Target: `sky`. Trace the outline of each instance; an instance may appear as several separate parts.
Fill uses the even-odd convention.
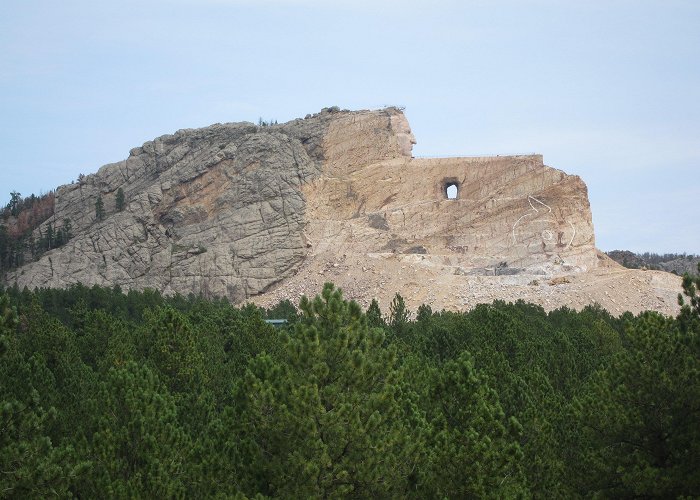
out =
[[[222,122],[270,120],[286,121],[333,106],[350,109],[372,109],[390,105],[403,106],[417,140],[415,156],[541,153],[547,165],[581,176],[588,186],[598,248],[609,250],[700,253],[700,22],[700,2],[693,0],[508,0],[401,0],[200,0],[80,1],[0,0],[0,204],[8,203],[10,191],[37,195],[127,157],[130,149],[165,133]]]

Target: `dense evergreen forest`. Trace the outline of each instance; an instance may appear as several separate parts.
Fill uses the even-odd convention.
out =
[[[87,498],[255,497],[470,498],[687,497],[700,494],[700,308],[696,294],[700,280],[684,279],[685,305],[676,319],[649,312],[615,318],[601,308],[545,310],[523,302],[483,304],[466,313],[436,312],[424,305],[411,315],[398,294],[385,315],[374,302],[366,312],[328,283],[315,299],[302,298],[298,308],[286,301],[270,311],[192,297],[164,297],[153,291],[136,292],[76,285],[67,290],[0,290],[0,496],[16,498],[76,497]],[[286,317],[288,326],[277,329],[264,321],[265,317]]]

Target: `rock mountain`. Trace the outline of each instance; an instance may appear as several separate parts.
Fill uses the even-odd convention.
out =
[[[245,122],[183,130],[152,140],[131,151],[128,158],[56,190],[54,216],[43,224],[71,218],[74,236],[68,243],[6,275],[6,282],[31,287],[63,287],[75,282],[140,289],[150,287],[169,293],[225,296],[237,303],[250,299],[262,305],[318,292],[324,281],[333,281],[365,306],[375,296],[385,307],[397,291],[413,306],[426,302],[437,308],[459,309],[495,299],[534,301],[549,309],[565,305],[579,308],[596,301],[612,311],[656,309],[673,314],[679,279],[665,272],[625,270],[597,250],[586,186],[580,178],[546,166],[541,155],[413,159],[411,149],[415,141],[403,112],[395,108],[350,112],[331,108],[281,125],[259,126]],[[97,221],[94,207],[99,196],[103,201],[107,217]],[[127,200],[122,211],[117,210],[116,194],[121,188]]]

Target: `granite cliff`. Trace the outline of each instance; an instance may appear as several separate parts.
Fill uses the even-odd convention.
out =
[[[376,295],[385,305],[398,290],[414,306],[424,301],[436,307],[462,308],[495,298],[532,300],[549,308],[598,302],[613,310],[653,308],[673,313],[678,281],[665,273],[624,270],[597,250],[586,186],[579,177],[548,167],[540,155],[420,159],[410,155],[415,141],[406,118],[399,109],[349,112],[332,108],[281,125],[259,126],[249,123],[219,124],[163,136],[132,150],[128,158],[56,190],[54,214],[45,224],[70,218],[73,236],[68,243],[9,273],[4,281],[30,287],[62,287],[75,282],[140,289],[150,287],[173,293],[225,296],[237,303],[252,298],[261,304],[318,292],[323,281],[334,281],[363,304]],[[107,216],[101,221],[95,218],[95,202],[101,196]],[[118,211],[116,197],[120,188],[126,198],[124,208]],[[609,288],[600,288],[610,278]]]

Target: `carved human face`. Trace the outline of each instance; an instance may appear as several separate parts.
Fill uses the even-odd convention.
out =
[[[406,117],[402,114],[391,115],[390,121],[392,129],[397,137],[397,141],[400,153],[405,156],[412,156],[412,148],[416,141]]]

